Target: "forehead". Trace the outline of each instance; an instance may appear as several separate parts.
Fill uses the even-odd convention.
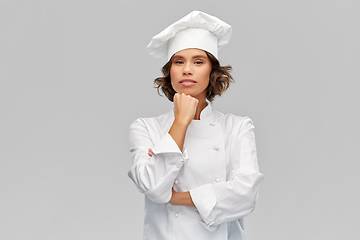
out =
[[[174,54],[174,58],[182,57],[184,58],[201,57],[207,58],[207,55],[205,51],[200,49],[194,48],[188,48],[190,49],[185,49],[178,52]]]

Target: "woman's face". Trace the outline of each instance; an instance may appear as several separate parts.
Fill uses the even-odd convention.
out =
[[[210,74],[212,69],[211,62],[207,55],[205,51],[198,49],[192,48],[188,49],[182,50],[174,54],[171,67],[170,72],[171,83],[174,90],[178,93],[184,93],[200,100],[206,100],[206,90],[208,86],[209,82]]]

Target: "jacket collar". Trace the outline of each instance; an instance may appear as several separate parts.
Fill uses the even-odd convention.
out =
[[[200,114],[200,120],[194,120],[197,121],[209,120],[212,115],[213,111],[212,108],[211,103],[207,101],[207,105],[202,111]],[[173,109],[168,113],[174,118],[174,114]]]
[[[211,117],[212,113],[212,108],[211,103],[207,101],[207,105],[202,111],[200,114],[200,120],[205,120]]]

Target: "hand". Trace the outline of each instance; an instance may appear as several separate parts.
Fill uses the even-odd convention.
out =
[[[169,203],[173,205],[177,205],[176,202],[177,204],[177,200],[176,196],[177,198],[177,193],[174,189],[173,187],[172,189],[172,196],[169,202]]]
[[[154,154],[151,148],[149,148],[148,150],[148,154],[151,158]]]
[[[169,203],[173,205],[177,205],[188,206],[195,207],[194,203],[193,202],[190,194],[187,190],[187,192],[176,192],[172,187],[172,196],[169,202]]]
[[[174,112],[175,118],[176,120],[186,124],[190,124],[193,119],[195,115],[197,106],[199,101],[197,100],[199,99],[194,98],[189,95],[187,95],[184,93],[178,94],[180,93],[176,93],[174,96]]]

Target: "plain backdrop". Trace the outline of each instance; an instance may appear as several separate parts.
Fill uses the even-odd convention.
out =
[[[234,26],[232,41],[218,54],[222,64],[232,64],[235,82],[224,95],[214,101],[213,107],[220,112],[252,117],[255,125],[260,169],[266,178],[261,186],[259,202],[254,212],[244,219],[248,240],[317,240],[360,239],[358,227],[360,210],[359,177],[359,122],[360,40],[359,23],[360,2],[356,0],[302,0],[182,1],[58,0],[0,0],[0,240],[49,240],[142,239],[144,212],[143,198],[126,174],[131,163],[128,140],[129,126],[136,118],[156,116],[169,111],[173,105],[164,97],[159,97],[153,86],[153,79],[161,75],[161,63],[147,54],[146,47],[152,37],[170,24],[194,10],[200,10],[216,16]]]

